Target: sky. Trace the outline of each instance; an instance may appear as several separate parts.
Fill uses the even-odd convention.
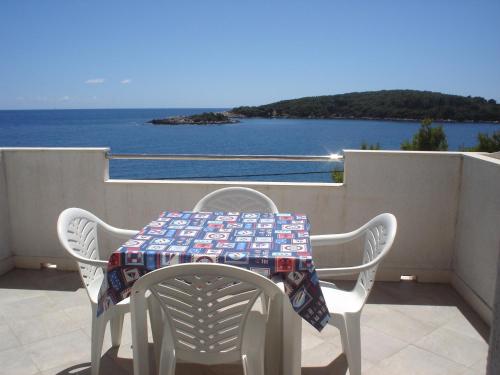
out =
[[[195,107],[216,108],[263,104],[280,100],[300,97],[386,89],[413,89],[492,98],[500,102],[500,0],[494,0],[376,0],[301,0],[158,1],[3,0],[0,9],[0,109],[105,108],[166,108]]]

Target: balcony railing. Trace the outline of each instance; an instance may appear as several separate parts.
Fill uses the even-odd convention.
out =
[[[296,162],[314,162],[343,161],[343,154],[317,155],[244,155],[210,154],[115,154],[107,152],[106,155],[107,159],[149,160],[207,160],[232,161],[273,161]]]

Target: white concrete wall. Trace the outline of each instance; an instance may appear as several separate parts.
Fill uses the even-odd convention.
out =
[[[497,275],[497,261],[500,248],[500,160],[478,155],[465,155],[464,157],[456,235],[453,265],[455,273],[453,283],[457,289],[462,290],[469,302],[481,307],[480,313],[488,321],[491,317],[491,308],[494,302],[495,282]]]
[[[9,192],[8,206],[10,217],[10,227],[11,249],[15,257],[16,266],[40,266],[41,263],[54,261],[63,263],[69,259],[57,239],[56,224],[59,213],[66,208],[74,206],[83,208],[96,213],[99,216],[105,216],[104,191],[104,182],[107,177],[107,163],[104,157],[105,149],[43,149],[29,148],[7,149],[3,150],[7,188]]]
[[[305,212],[311,220],[313,234],[338,233],[352,230],[379,213],[390,212],[396,215],[398,222],[398,233],[391,253],[381,267],[377,278],[385,280],[399,280],[401,275],[416,275],[420,281],[452,282],[462,294],[476,295],[487,311],[492,305],[494,267],[499,243],[499,219],[500,209],[498,192],[500,191],[499,160],[479,155],[454,153],[369,151],[345,151],[345,184],[304,183],[274,183],[179,181],[146,181],[112,180],[108,179],[108,162],[105,156],[106,149],[1,149],[8,200],[7,208],[11,250],[17,267],[36,267],[45,262],[56,262],[62,267],[74,266],[59,244],[56,235],[56,221],[59,213],[65,208],[75,206],[90,210],[113,225],[128,228],[141,228],[162,210],[191,209],[198,200],[207,193],[221,187],[233,185],[249,186],[261,191],[271,197],[282,211]],[[313,249],[317,266],[340,266],[357,264],[361,257],[359,246],[347,245],[338,249],[319,248]]]
[[[381,270],[380,277],[395,281],[403,274],[417,275],[422,281],[449,281],[460,177],[461,154],[456,154],[345,151],[345,184],[297,183],[245,183],[176,181],[135,181],[107,179],[108,162],[105,158],[105,149],[4,149],[9,200],[12,247],[18,266],[35,259],[35,265],[47,258],[67,258],[56,239],[55,224],[59,213],[66,207],[74,206],[88,209],[114,225],[129,228],[140,228],[161,210],[176,209],[191,209],[198,200],[207,193],[223,186],[240,185],[253,187],[270,196],[282,211],[305,212],[311,220],[313,233],[337,233],[354,229],[381,212],[393,212],[398,219],[399,229],[394,248]],[[318,248],[314,250],[318,266],[356,264],[361,256],[358,247],[347,246],[338,251]]]
[[[8,205],[7,188],[5,181],[5,172],[3,156],[3,153],[0,149],[0,276],[14,267],[14,262],[10,245],[10,239],[9,237],[10,229]]]
[[[269,196],[282,211],[305,212],[311,220],[313,234],[337,233],[353,230],[381,212],[393,212],[398,220],[398,234],[393,250],[380,270],[379,279],[399,280],[401,275],[416,275],[422,281],[449,281],[451,269],[460,178],[461,154],[453,153],[444,155],[433,153],[410,153],[345,151],[345,184],[281,183],[260,183],[238,182],[232,184],[254,188]],[[148,222],[160,209],[191,209],[200,198],[209,192],[231,184],[227,182],[213,183],[208,182],[128,181],[109,180],[106,184],[106,204],[109,220],[119,226],[137,228]],[[359,244],[353,244],[339,249],[315,248],[314,253],[317,266],[340,266],[357,264],[361,256]]]
[[[348,230],[381,212],[389,212],[394,214],[398,221],[398,230],[393,249],[382,267],[388,279],[389,271],[395,280],[403,274],[417,276],[420,281],[433,281],[444,282],[449,280],[453,250],[460,180],[461,155],[457,153],[369,151],[345,151],[345,178],[346,188],[344,222],[343,230]]]

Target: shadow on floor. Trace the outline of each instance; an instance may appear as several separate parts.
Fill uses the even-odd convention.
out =
[[[242,365],[238,363],[208,366],[185,363],[178,363],[176,366],[176,375],[243,375]],[[117,356],[117,349],[111,348],[101,358],[100,374],[125,375],[133,375],[133,363],[131,358],[121,358]],[[325,367],[312,367],[302,368],[301,375],[322,375],[326,374],[335,375],[345,375],[348,369],[346,357],[342,353]],[[83,363],[71,366],[52,375],[90,375],[91,371],[90,367],[90,363]],[[150,353],[152,354],[153,347],[150,343]],[[153,360],[150,368],[155,368]]]
[[[77,271],[63,271],[55,269],[43,269],[37,270],[29,269],[15,269],[0,277],[0,289],[17,289],[40,290],[63,291],[75,291],[83,287],[81,279]]]

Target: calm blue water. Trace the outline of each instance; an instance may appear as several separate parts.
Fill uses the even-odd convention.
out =
[[[284,154],[323,155],[351,148],[359,148],[362,142],[374,143],[379,142],[383,149],[399,149],[401,142],[412,137],[419,127],[419,123],[403,122],[348,120],[245,119],[238,124],[206,126],[156,126],[144,123],[150,119],[182,114],[191,114],[220,109],[132,109],[0,111],[0,146],[25,147],[43,146],[48,147],[110,147],[112,153],[210,153],[233,154]],[[331,181],[330,172],[336,165],[332,163],[241,162],[201,161],[146,161],[110,160],[110,177],[115,178],[198,178],[228,180],[295,181]],[[460,145],[471,146],[475,145],[478,131],[490,133],[500,129],[499,124],[471,124],[449,123],[444,125],[450,150],[457,150]],[[257,175],[276,174],[269,176],[225,177],[221,176]],[[310,174],[277,175],[284,173],[304,173]]]

